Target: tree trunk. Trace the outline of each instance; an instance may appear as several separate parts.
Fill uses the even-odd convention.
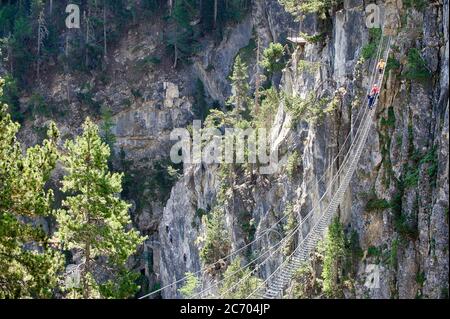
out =
[[[83,298],[85,299],[89,299],[90,297],[90,290],[89,283],[86,277],[90,272],[90,244],[88,241],[85,246],[85,267],[83,273]]]
[[[43,12],[42,10],[39,14],[38,19],[38,32],[37,47],[37,51],[36,70],[37,74],[36,74],[38,82],[40,82],[40,57],[41,47],[43,35]]]
[[[91,248],[90,233],[85,243],[85,263],[83,281],[83,298],[89,299],[90,295],[90,290],[89,283],[86,277],[90,273],[91,269]],[[88,225],[91,223],[90,207],[91,207],[90,203],[91,199],[88,196],[88,207],[85,213],[85,220]],[[89,158],[87,164],[86,175],[88,176],[90,175],[91,159]],[[91,141],[88,137],[87,141],[88,153],[90,157],[91,154]],[[86,186],[87,186],[87,193],[90,194],[90,182],[88,182]]]
[[[104,4],[103,9],[103,28],[104,46],[104,59],[106,62],[107,58],[107,41],[106,34],[107,36],[106,23],[106,4]]]
[[[172,16],[173,4],[173,0],[169,0],[169,15]]]
[[[86,24],[85,37],[85,66],[87,69],[88,65],[88,53],[89,35],[89,11],[87,15],[85,10],[84,12],[84,19]]]
[[[213,28],[216,29],[217,23],[218,6],[218,0],[214,0],[214,17]]]
[[[66,91],[68,103],[70,104],[70,84],[69,80],[70,78],[68,74],[69,72],[69,64],[68,60],[69,54],[69,40],[68,35],[66,32],[65,39],[65,56],[66,60],[65,64],[66,82]]]
[[[260,58],[260,40],[258,36],[257,41],[257,53],[256,70],[255,89],[255,98],[254,105],[255,105],[254,109],[255,115],[257,115],[259,111],[259,107],[260,91],[259,93],[260,87],[260,70],[259,66]]]
[[[177,65],[178,57],[178,50],[177,43],[175,40],[174,47],[175,54],[174,56],[174,60],[173,69],[176,69]]]
[[[14,72],[13,57],[12,52],[12,48],[10,42],[10,37],[8,40],[8,59],[10,66],[10,72],[12,76]]]

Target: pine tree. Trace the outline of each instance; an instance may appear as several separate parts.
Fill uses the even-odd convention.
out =
[[[11,59],[10,64],[10,69],[15,77],[19,80],[20,84],[26,83],[27,79],[26,75],[28,71],[31,67],[33,59],[33,54],[31,50],[26,44],[31,43],[32,39],[32,28],[28,20],[24,17],[21,16],[14,20],[14,24],[12,36],[10,40],[8,41],[10,54],[9,57]]]
[[[50,176],[50,172],[54,169],[58,155],[56,147],[58,132],[54,124],[50,125],[48,132],[48,137],[41,146],[35,146],[27,150],[25,155],[22,154],[20,143],[15,139],[19,127],[18,123],[13,123],[5,105],[1,105],[0,110],[0,298],[50,298],[57,283],[57,274],[62,266],[62,258],[60,254],[50,247],[48,235],[38,222],[51,214],[51,207],[53,200],[53,194],[51,190],[45,191],[44,187]],[[0,97],[2,94],[3,80],[0,79]]]
[[[111,151],[112,152],[113,152],[113,148],[116,142],[116,137],[112,131],[112,130],[115,125],[115,124],[112,117],[112,112],[110,108],[108,107],[102,107],[101,110],[102,123],[101,124],[100,129],[102,141],[107,144]]]
[[[193,29],[190,23],[197,14],[195,7],[195,0],[176,0],[173,5],[173,9],[171,15],[176,23],[175,32],[169,33],[167,40],[167,48],[174,53],[174,59],[173,68],[176,69],[179,61],[186,61],[198,48],[195,38]]]
[[[232,95],[228,101],[230,103],[234,105],[237,112],[244,112],[248,110],[249,102],[250,100],[249,95],[248,72],[248,68],[241,58],[238,54],[234,63],[232,76],[230,77],[231,81],[232,89]]]
[[[41,8],[38,19],[38,32],[37,51],[36,72],[37,79],[40,84],[40,72],[41,56],[41,52],[44,45],[44,41],[46,37],[47,37],[49,33],[47,28],[43,10]]]
[[[271,76],[275,73],[280,72],[285,67],[284,56],[285,53],[283,45],[279,43],[270,43],[269,47],[263,51],[263,58],[260,63],[267,71]]]
[[[225,221],[225,217],[223,211],[219,208],[215,208],[211,213],[210,219],[205,216],[207,228],[206,232],[206,236],[204,245],[200,252],[200,256],[202,260],[205,264],[212,264],[216,262],[220,259],[226,256],[231,248],[229,233],[226,227]]]
[[[342,288],[342,284],[343,280],[342,275],[342,269],[345,261],[346,253],[346,239],[342,225],[337,216],[329,226],[327,235],[323,243],[324,256],[322,277],[323,279],[323,291],[329,298],[339,298],[343,297]]]
[[[64,249],[74,249],[82,255],[81,276],[81,287],[70,288],[70,297],[97,298],[124,298],[133,295],[139,287],[134,283],[137,278],[137,274],[127,269],[126,262],[145,239],[139,235],[138,231],[131,229],[130,225],[131,221],[128,213],[129,205],[118,197],[121,191],[122,174],[109,172],[107,163],[110,153],[109,147],[100,139],[98,127],[88,119],[83,126],[84,133],[73,141],[67,141],[65,145],[68,153],[61,159],[68,173],[63,179],[62,191],[69,195],[63,202],[63,208],[57,211],[57,220],[59,228],[56,234],[56,239],[63,244]],[[94,272],[101,270],[110,278],[105,282],[95,277]]]
[[[189,272],[187,272],[186,274],[185,272],[186,279],[184,284],[178,291],[183,297],[185,299],[189,299],[193,297],[194,297],[199,286],[199,279],[193,273]]]
[[[246,298],[258,288],[262,285],[262,280],[258,278],[252,274],[252,270],[248,268],[241,268],[241,258],[236,258],[228,267],[224,274],[222,286],[220,288],[221,297],[227,299],[242,299]]]

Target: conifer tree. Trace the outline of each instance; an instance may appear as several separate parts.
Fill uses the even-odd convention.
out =
[[[55,125],[51,124],[48,131],[48,137],[41,146],[35,146],[28,149],[24,156],[21,150],[21,145],[15,138],[20,125],[12,122],[11,117],[7,112],[7,106],[3,104],[0,108],[0,298],[50,298],[57,283],[57,274],[62,265],[62,259],[60,254],[50,247],[48,235],[39,224],[41,219],[50,216],[53,199],[53,194],[51,190],[46,191],[44,187],[50,176],[50,172],[54,169],[58,155],[56,147],[58,132]],[[0,97],[2,94],[3,80],[0,79]]]
[[[285,67],[285,63],[283,59],[285,53],[283,45],[279,43],[270,43],[269,47],[264,50],[263,54],[263,58],[260,63],[267,71],[271,76],[275,73],[280,72]]]
[[[211,215],[209,218],[205,216],[207,228],[205,242],[203,247],[200,251],[200,256],[202,260],[205,264],[213,264],[228,254],[231,248],[231,245],[229,233],[226,227],[225,218],[223,210],[219,208],[215,208],[211,213]]]
[[[49,34],[46,24],[46,22],[43,9],[41,7],[38,17],[38,24],[37,29],[38,27],[37,44],[37,51],[36,72],[36,76],[39,83],[40,81],[40,75],[41,53],[44,45],[44,41],[45,39]]]
[[[141,237],[138,232],[130,227],[131,220],[128,214],[129,204],[119,198],[121,190],[122,174],[109,172],[107,163],[110,153],[109,147],[100,139],[98,127],[88,118],[83,126],[84,133],[73,141],[67,141],[65,145],[67,152],[62,161],[67,171],[67,175],[62,180],[62,190],[69,195],[63,202],[63,208],[57,211],[57,220],[59,227],[55,238],[62,243],[65,249],[73,249],[82,255],[80,286],[69,288],[71,297],[96,298],[125,298],[133,295],[139,289],[135,283],[138,275],[127,269],[126,262],[145,238]],[[96,278],[94,273],[100,270],[108,276],[107,281]]]
[[[232,95],[228,102],[234,105],[236,110],[239,112],[243,112],[248,110],[249,102],[250,100],[249,95],[248,72],[248,68],[241,58],[238,54],[234,63],[232,76],[230,77],[231,81],[232,89]]]
[[[228,267],[224,274],[222,286],[220,288],[221,297],[227,299],[245,299],[257,289],[263,281],[252,274],[252,270],[248,268],[241,268],[241,258],[236,258]]]
[[[195,296],[196,293],[199,286],[199,280],[195,275],[194,273],[188,272],[186,274],[185,272],[186,279],[184,284],[178,291],[182,296],[185,299],[189,299]]]
[[[342,225],[338,217],[335,217],[329,227],[327,235],[322,245],[324,250],[323,254],[324,256],[322,277],[323,279],[323,291],[329,298],[339,298],[343,297],[342,288],[343,277],[342,272],[343,265],[345,261],[346,253],[345,247],[346,243],[346,239]]]

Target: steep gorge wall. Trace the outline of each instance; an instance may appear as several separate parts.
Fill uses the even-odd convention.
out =
[[[64,108],[66,115],[57,120],[63,139],[80,133],[80,124],[91,111],[90,106],[77,100],[75,96],[91,96],[93,104],[107,105],[112,109],[117,155],[123,148],[126,161],[131,161],[134,171],[134,192],[128,198],[133,204],[133,219],[138,229],[150,237],[131,264],[145,273],[150,281],[144,291],[176,281],[188,272],[197,272],[203,267],[198,254],[206,231],[198,210],[210,211],[216,204],[222,185],[219,166],[185,166],[183,175],[169,193],[149,196],[153,186],[147,184],[153,177],[145,174],[155,160],[165,160],[173,143],[168,139],[172,128],[188,126],[192,122],[196,79],[201,78],[209,99],[223,104],[230,94],[229,75],[235,57],[257,34],[264,49],[271,42],[283,41],[291,32],[299,30],[299,25],[276,0],[259,0],[253,2],[251,13],[240,22],[227,28],[220,44],[207,36],[201,40],[204,49],[193,58],[192,64],[172,69],[171,57],[166,56],[161,40],[165,24],[159,17],[150,23],[140,23],[130,28],[111,51],[106,71],[88,74],[53,74],[45,84],[46,92],[54,103]],[[390,71],[385,80],[376,120],[370,132],[368,142],[340,210],[340,217],[348,231],[355,230],[359,236],[359,244],[366,254],[358,263],[355,288],[347,297],[380,298],[448,297],[448,0],[433,1],[423,12],[404,7],[400,13],[405,19],[405,24],[393,41],[393,55],[401,64],[399,69]],[[338,151],[348,133],[357,129],[356,116],[363,100],[369,80],[368,63],[358,64],[362,49],[370,37],[364,23],[364,6],[369,1],[345,0],[342,9],[333,13],[330,28],[314,15],[308,15],[301,25],[301,31],[311,34],[326,33],[324,40],[306,45],[304,53],[292,52],[292,58],[282,76],[281,89],[289,94],[304,97],[317,87],[322,95],[332,96],[342,86],[347,92],[337,109],[314,126],[303,120],[294,125],[284,103],[279,104],[272,128],[272,138],[284,160],[296,150],[300,155],[299,171],[292,178],[283,167],[277,174],[249,176],[240,172],[227,194],[227,201],[223,204],[234,251],[250,241],[248,231],[242,223],[250,218],[255,226],[257,236],[281,218],[291,203],[299,221],[310,211],[330,182],[332,173],[317,183]],[[406,80],[401,72],[406,69],[408,51],[412,46],[420,51],[433,76],[425,81]],[[250,252],[257,255],[277,243],[283,233],[283,224],[251,246]],[[35,128],[44,126],[47,118],[39,116],[24,124],[20,137],[28,146],[36,142]],[[373,264],[381,265],[380,289],[368,289],[364,286],[369,266]],[[279,253],[260,269],[260,276],[265,279],[282,261],[283,255]],[[313,71],[299,67],[299,60],[320,62],[321,67]],[[147,57],[163,56],[161,64],[138,68]],[[367,253],[372,246],[385,255],[396,256],[387,262]],[[374,210],[366,208],[374,198],[392,206]],[[202,279],[203,288],[218,281],[219,277],[206,274]],[[179,296],[176,286],[161,292],[164,298]],[[255,56],[250,61],[251,84],[254,85]],[[21,101],[26,104],[30,97],[25,95]]]
[[[433,75],[427,82],[406,79],[401,76],[401,70],[391,70],[386,77],[377,111],[377,119],[371,129],[367,144],[340,211],[341,220],[349,231],[354,230],[359,236],[359,244],[366,254],[359,260],[354,290],[347,296],[361,298],[381,298],[448,297],[448,69],[448,0],[420,12],[414,9],[403,8],[400,14],[406,17],[406,25],[393,40],[393,56],[402,63],[400,69],[406,69],[408,49],[414,47],[421,51]],[[345,87],[347,93],[337,110],[316,126],[302,122],[292,127],[290,113],[280,103],[272,131],[283,153],[298,151],[301,155],[301,173],[293,178],[288,177],[285,170],[271,176],[258,176],[254,182],[243,176],[232,186],[232,199],[225,204],[226,221],[231,233],[233,250],[242,247],[246,242],[240,219],[241,211],[250,211],[257,229],[255,237],[281,217],[288,204],[293,204],[299,219],[307,214],[329,183],[331,175],[314,188],[310,181],[317,181],[338,151],[349,131],[357,129],[355,119],[361,103],[351,103],[356,100],[363,101],[369,80],[368,63],[358,64],[362,48],[369,38],[364,23],[364,1],[344,1],[344,9],[334,14],[332,31],[325,43],[307,44],[302,60],[321,62],[321,68],[313,74],[298,71],[295,58],[284,72],[282,86],[284,91],[303,96],[327,79],[321,88],[332,94],[340,87]],[[161,253],[159,273],[162,285],[175,281],[188,271],[196,272],[201,266],[198,255],[204,228],[196,214],[197,208],[206,209],[213,208],[220,186],[217,167],[196,166],[187,168],[183,177],[174,187],[164,211],[159,230]],[[378,264],[381,270],[379,288],[369,289],[364,285],[369,273],[369,265]],[[256,255],[281,239],[274,234],[252,245],[252,250]],[[260,270],[260,275],[265,279],[283,259],[279,255]],[[269,27],[257,18],[256,31],[270,39]],[[374,198],[383,200],[391,205],[373,210],[367,206]],[[396,256],[385,260],[366,253],[370,248],[375,248],[383,255]],[[315,31],[319,28],[315,19],[310,19],[302,28]],[[207,287],[219,279],[205,274],[202,287]],[[163,297],[177,297],[176,287],[163,291]],[[256,8],[256,13],[265,8],[262,1]],[[401,205],[400,209],[392,204],[395,200]]]

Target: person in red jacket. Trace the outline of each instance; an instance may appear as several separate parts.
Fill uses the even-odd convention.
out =
[[[368,105],[371,110],[380,92],[380,90],[377,84],[374,84],[371,90],[369,95],[368,96]]]

